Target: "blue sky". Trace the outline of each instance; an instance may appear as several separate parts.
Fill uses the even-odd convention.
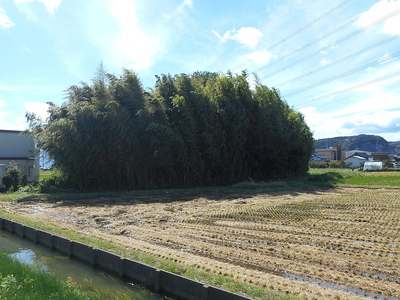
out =
[[[64,103],[64,89],[81,82],[90,82],[98,65],[103,62],[108,72],[118,75],[124,67],[138,73],[145,87],[154,87],[156,75],[164,73],[176,74],[203,71],[240,73],[244,69],[257,74],[263,84],[277,88],[290,106],[303,113],[316,138],[362,134],[378,134],[390,141],[400,141],[400,0],[222,0],[145,0],[0,0],[0,129],[26,129],[25,112],[29,111],[45,116],[47,102]]]

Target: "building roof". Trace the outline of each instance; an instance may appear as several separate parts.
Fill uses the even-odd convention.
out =
[[[335,148],[319,148],[314,150],[317,152],[336,152],[339,150]]]
[[[24,131],[18,130],[6,130],[0,129],[0,133],[21,133]]]
[[[369,151],[362,150],[356,149],[352,149],[354,150],[349,150],[345,152],[352,153],[362,153],[371,154],[371,152]]]
[[[380,161],[386,160],[390,160],[390,157],[388,153],[371,153],[372,157],[373,155],[374,160],[382,160]]]
[[[366,156],[356,154],[352,154],[352,155],[346,158],[345,160],[348,160],[350,158],[356,158],[362,160],[367,160],[370,158],[368,157],[364,157]]]
[[[35,160],[35,158],[31,157],[0,157],[0,160]]]
[[[322,156],[313,154],[311,158],[311,160],[317,161],[321,161],[327,158],[326,156]]]
[[[356,152],[352,155],[355,155],[365,158],[365,159],[372,158],[372,157],[369,153],[363,152]]]

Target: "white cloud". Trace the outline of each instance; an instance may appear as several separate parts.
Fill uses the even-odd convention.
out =
[[[127,0],[119,0],[117,1],[113,1],[110,7],[110,11],[112,15],[116,20],[118,24],[118,32],[115,37],[110,46],[110,50],[112,53],[114,60],[120,66],[132,68],[136,71],[150,67],[153,63],[154,57],[160,49],[159,43],[159,39],[142,30],[137,17],[135,7],[131,1]]]
[[[321,65],[325,66],[326,65],[330,62],[328,61],[330,60],[324,59],[320,61]]]
[[[321,113],[318,112],[316,107],[307,106],[299,110],[304,116],[305,120],[307,124],[310,128],[314,135],[314,138],[318,139],[319,138],[323,138],[327,137],[338,136],[339,134],[337,131],[337,126],[333,126],[336,124],[334,120]]]
[[[45,15],[44,17],[45,11],[50,15],[54,15],[56,10],[61,3],[62,0],[14,0],[17,6],[19,11],[29,20],[37,23],[46,24],[43,22]]]
[[[18,130],[21,128],[16,128],[15,125],[12,124],[6,121],[6,117],[10,114],[3,111],[0,111],[0,129],[11,130]]]
[[[6,13],[6,12],[1,6],[0,8],[0,29],[3,28],[7,28],[11,27],[15,25],[10,19]]]
[[[253,48],[256,46],[263,35],[261,31],[257,29],[250,27],[244,27],[246,28],[242,28],[235,32],[234,30],[232,37],[231,38],[249,47]]]
[[[23,104],[27,112],[33,113],[37,116],[44,120],[48,117],[48,113],[47,111],[49,107],[49,105],[45,103],[37,102],[28,102]],[[24,120],[26,123],[25,115],[24,113]]]
[[[224,36],[222,36],[215,30],[211,30],[213,34],[214,33],[218,38],[218,40],[219,38],[221,42],[225,42],[227,40],[230,33],[230,31],[226,32]]]
[[[267,64],[270,60],[272,57],[276,57],[277,56],[273,55],[270,53],[265,49],[263,50],[258,50],[247,55],[240,57],[240,60],[244,62],[248,62],[251,61],[255,63],[256,64]]]
[[[45,5],[47,11],[51,14],[55,14],[55,10],[58,8],[61,3],[61,0],[37,0]]]
[[[316,139],[329,137],[362,134],[374,134],[379,135],[390,141],[400,140],[400,103],[395,95],[380,93],[376,93],[370,97],[333,113],[320,113],[317,108],[312,106],[305,107],[299,110],[305,117],[306,122],[313,132]]]
[[[191,26],[188,26],[189,15],[189,11],[193,8],[194,4],[194,0],[183,0],[177,7],[170,12],[163,13],[163,17],[165,17],[161,20],[166,24],[168,24],[168,27],[172,27],[173,25],[178,26],[179,29],[178,29],[172,34],[177,35],[178,32],[185,32]]]
[[[220,36],[218,32],[214,30],[212,30],[213,33],[223,42],[224,42],[229,39],[234,40],[248,47],[252,48],[256,47],[260,39],[262,38],[263,34],[260,30],[252,27],[243,27],[238,30],[234,29],[230,31],[225,32],[224,36]]]
[[[0,90],[7,91],[15,91],[15,89],[9,88],[4,86],[0,86]]]
[[[51,14],[55,14],[55,10],[58,8],[61,3],[62,0],[35,0],[42,3],[43,3],[47,11]],[[15,0],[16,3],[18,4],[32,2],[36,1],[34,0]]]
[[[378,62],[381,64],[386,62],[391,59],[392,59],[392,55],[387,53],[386,54],[379,58],[378,57]]]
[[[25,130],[27,127],[26,119],[25,118],[25,114],[21,114],[20,116],[13,119],[13,115],[9,110],[1,108],[0,113],[0,129],[9,130]],[[7,107],[7,103],[3,100],[0,100],[0,107]]]
[[[193,0],[183,0],[183,1],[177,8],[175,12],[175,14],[182,15],[186,15],[187,13],[187,9],[189,8],[193,8]]]
[[[381,92],[377,92],[375,93],[371,93],[371,96],[362,100],[356,102],[356,104],[349,106],[334,115],[342,115],[346,114],[347,115],[352,113],[371,114],[372,112],[385,111],[389,111],[400,110],[400,103],[398,100],[398,96],[392,94]]]
[[[372,27],[369,25],[379,19],[380,19],[393,12],[400,9],[400,1],[388,0],[382,0],[372,6],[369,10],[361,14],[357,20],[356,23],[357,26],[366,30]],[[400,35],[400,15],[398,14],[383,22],[383,25],[380,32],[393,35]]]
[[[330,98],[342,94],[352,95],[353,96],[358,98],[360,94],[362,98],[368,93],[370,93],[370,98],[377,94],[377,99],[375,103],[371,103],[372,107],[379,104],[380,107],[385,104],[389,103],[387,99],[392,97],[386,98],[385,91],[392,91],[391,93],[399,92],[398,83],[398,71],[400,68],[400,64],[385,64],[383,61],[382,68],[374,68],[370,67],[366,69],[365,73],[345,81],[337,80],[330,82],[329,86],[325,86],[326,93],[313,99],[298,102],[294,104],[297,107],[301,107],[305,104],[315,101],[319,101],[325,98],[329,99]],[[361,102],[356,98],[356,104]],[[361,105],[357,108],[360,109]]]

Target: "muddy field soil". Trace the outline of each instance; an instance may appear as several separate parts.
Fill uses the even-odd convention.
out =
[[[173,192],[162,192],[149,195],[133,192],[126,196],[49,202],[23,201],[0,204],[1,210],[99,238],[122,246],[167,259],[189,266],[236,279],[270,289],[299,294],[305,298],[332,299],[356,299],[362,297],[381,299],[400,299],[400,204],[399,189],[380,189],[336,188],[337,189],[305,192],[277,192],[243,193],[238,192],[208,193],[201,195]]]

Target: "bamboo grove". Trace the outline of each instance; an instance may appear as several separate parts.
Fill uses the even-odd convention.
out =
[[[109,74],[100,66],[91,84],[83,83],[67,88],[67,102],[59,106],[50,103],[48,118],[44,123],[33,114],[27,113],[31,133],[39,147],[47,152],[63,175],[76,187],[82,189],[125,189],[179,187],[210,185],[220,185],[247,180],[268,180],[294,176],[307,172],[309,160],[313,149],[313,137],[301,113],[294,111],[281,98],[279,92],[257,82],[251,89],[246,70],[239,75],[204,72],[195,72],[191,74],[165,75],[156,76],[155,89],[144,89],[137,74],[127,69],[119,76]]]

